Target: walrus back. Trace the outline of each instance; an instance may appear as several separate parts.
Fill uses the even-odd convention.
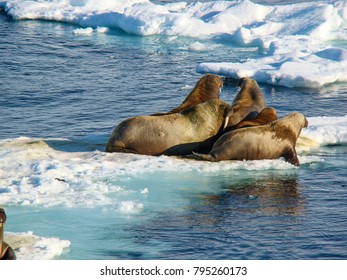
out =
[[[165,144],[163,145],[162,139],[168,134],[165,125],[165,120],[169,118],[173,120],[175,119],[173,115],[166,115],[164,116],[141,116],[128,119],[116,126],[108,142],[106,150],[108,152],[114,152],[135,153],[149,155],[157,155],[162,153],[165,149]]]
[[[209,146],[214,141],[213,137],[218,133],[223,123],[224,111],[228,104],[218,99],[213,99],[190,108],[179,113],[161,116],[144,116],[132,118],[124,121],[115,128],[109,141],[106,148],[106,152],[134,152],[147,155],[184,155],[190,153],[194,150]]]

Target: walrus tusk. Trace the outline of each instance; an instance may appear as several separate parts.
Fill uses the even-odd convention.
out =
[[[225,130],[227,126],[229,121],[229,117],[226,117],[224,121],[223,130],[224,131]]]

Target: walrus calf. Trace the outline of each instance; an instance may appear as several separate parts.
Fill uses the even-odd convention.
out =
[[[225,124],[226,131],[230,130],[229,128],[233,127],[246,118],[249,114],[254,112],[259,113],[266,107],[266,103],[265,98],[258,84],[255,80],[248,78],[241,78],[238,83],[238,86],[241,88],[239,92],[235,97],[232,104],[231,108],[228,112],[226,116],[227,120]]]
[[[281,119],[272,122],[266,125],[243,128],[232,131],[222,135],[215,143],[210,153],[208,154],[193,153],[199,158],[210,161],[235,160],[249,160],[272,159],[276,159],[282,157],[288,162],[295,165],[300,165],[295,148],[296,142],[300,134],[303,127],[307,127],[308,123],[306,117],[300,113],[296,112]]]
[[[225,119],[226,110],[231,106],[219,99],[213,99],[184,110],[180,113],[158,116],[140,116],[127,119],[116,126],[108,142],[106,152],[120,152],[135,153],[147,155],[185,155],[190,154],[194,151],[200,151],[203,149],[210,150],[217,134],[222,127]]]
[[[276,120],[277,120],[277,115],[276,110],[272,107],[268,107],[264,109],[258,114],[255,112],[250,113],[246,118],[233,127],[232,126],[232,130],[246,127],[250,127],[264,125]]]
[[[222,78],[216,75],[208,74],[200,78],[193,89],[179,106],[166,113],[156,113],[152,115],[155,116],[178,113],[191,107],[196,105],[207,101],[213,99],[219,99],[221,90],[223,86]]]
[[[4,225],[6,221],[7,217],[5,212],[3,208],[0,208],[0,260],[15,260],[16,258],[15,252],[14,251],[4,240]]]

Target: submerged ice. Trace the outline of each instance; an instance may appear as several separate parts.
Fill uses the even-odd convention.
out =
[[[173,3],[159,5],[146,0],[108,1],[83,0],[43,1],[31,1],[9,0],[0,2],[0,6],[15,19],[40,19],[67,22],[77,24],[82,27],[75,30],[75,34],[89,35],[99,27],[118,28],[128,33],[143,36],[157,35],[193,37],[201,41],[192,46],[191,50],[210,50],[197,44],[211,40],[224,43],[223,47],[230,48],[230,44],[246,47],[255,47],[265,51],[265,55],[259,58],[238,62],[228,60],[217,63],[204,62],[197,66],[197,71],[203,73],[208,72],[238,78],[248,76],[261,82],[289,87],[319,87],[336,82],[347,82],[347,60],[346,49],[337,46],[333,46],[333,42],[340,41],[344,46],[347,39],[347,1],[322,1],[294,4],[269,6],[257,4],[248,0],[195,2],[189,4],[185,2]]]

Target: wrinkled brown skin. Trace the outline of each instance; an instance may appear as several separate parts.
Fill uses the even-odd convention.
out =
[[[228,133],[224,134],[217,140],[209,154],[203,154],[193,153],[201,159],[211,161],[234,160],[250,160],[273,159],[284,157],[286,161],[297,166],[300,164],[297,155],[295,148],[296,142],[300,134],[303,127],[307,127],[308,123],[306,117],[300,113],[296,112],[283,118],[262,126],[249,127],[238,129]]]
[[[236,126],[239,123],[246,118],[250,113],[255,112],[260,113],[266,106],[266,102],[263,94],[258,84],[255,80],[248,78],[241,78],[238,83],[238,86],[241,88],[239,92],[236,96],[233,101],[232,106],[228,113],[226,117],[229,117],[228,124],[227,122],[226,132],[230,131],[232,127]]]
[[[185,155],[190,154],[194,151],[210,150],[214,142],[217,138],[217,134],[222,128],[226,111],[231,106],[219,99],[213,99],[190,108],[180,113],[158,116],[141,116],[128,119],[116,126],[108,142],[106,152],[117,152],[134,153],[146,155]]]
[[[247,117],[232,128],[232,130],[246,127],[250,127],[264,125],[276,120],[277,120],[277,114],[275,109],[271,107],[266,107],[268,108],[263,109],[260,113],[253,118],[248,119]],[[249,114],[253,114],[253,111],[252,113]]]
[[[192,91],[189,94],[182,103],[182,104],[177,107],[166,113],[156,113],[152,115],[155,116],[178,113],[191,107],[196,105],[207,101],[213,99],[219,99],[221,89],[223,86],[223,82],[221,78],[216,75],[208,74],[199,79],[199,80]]]
[[[15,260],[16,258],[15,252],[13,250],[4,240],[4,226],[7,217],[5,212],[4,209],[0,208],[0,260]]]

